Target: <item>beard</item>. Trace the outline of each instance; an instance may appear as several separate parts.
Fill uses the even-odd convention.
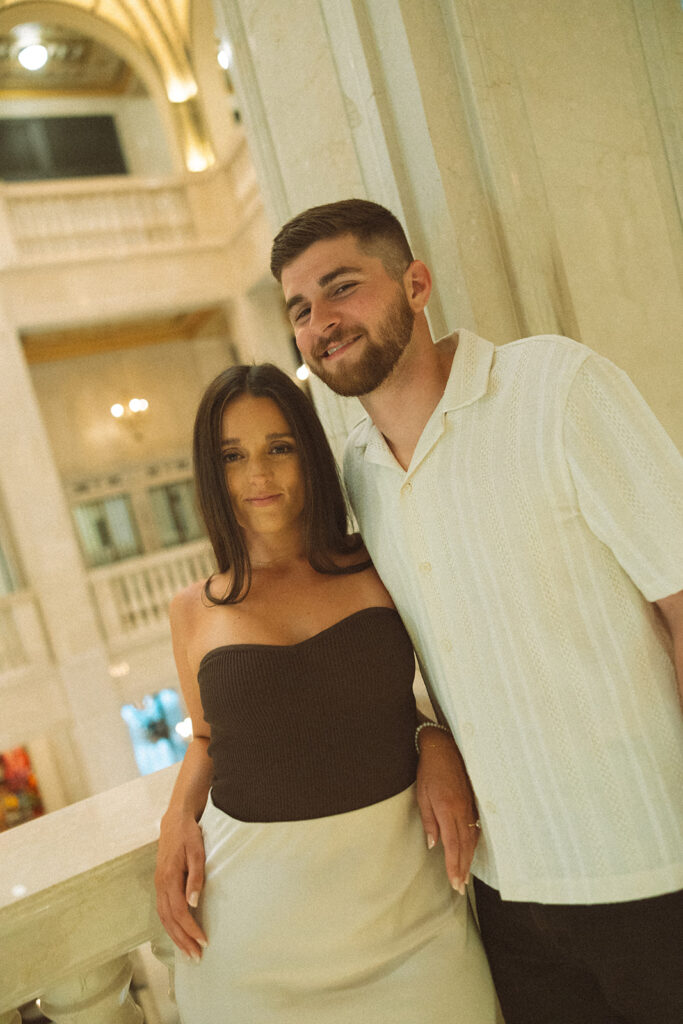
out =
[[[328,368],[326,356],[314,354],[309,359],[309,368],[332,390],[343,397],[359,397],[374,391],[390,376],[411,339],[415,318],[404,292],[400,288],[396,298],[389,308],[386,315],[372,335],[363,325],[353,325],[343,329],[339,328],[327,335],[320,347],[321,353],[332,345],[343,344],[345,340],[357,337],[365,341],[363,355],[353,365],[336,367],[333,362]]]

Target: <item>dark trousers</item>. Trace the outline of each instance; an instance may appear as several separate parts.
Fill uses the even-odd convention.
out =
[[[506,1024],[683,1024],[683,891],[633,902],[591,905],[559,905],[503,901],[498,892],[475,878],[476,901],[482,937]]]

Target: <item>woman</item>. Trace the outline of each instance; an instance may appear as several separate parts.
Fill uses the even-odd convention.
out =
[[[204,393],[195,422],[194,457],[199,499],[219,571],[175,596],[170,610],[176,666],[195,731],[162,825],[157,880],[159,915],[177,946],[176,993],[183,1024],[207,1024],[211,1021],[317,1024],[346,1021],[489,1024],[495,1019],[493,991],[484,955],[464,897],[451,892],[438,857],[426,849],[414,797],[416,712],[412,692],[414,660],[408,636],[358,537],[348,536],[346,509],[331,451],[309,400],[279,369],[267,365],[234,367],[221,374]],[[186,902],[199,908],[194,920],[175,881],[186,876]]]

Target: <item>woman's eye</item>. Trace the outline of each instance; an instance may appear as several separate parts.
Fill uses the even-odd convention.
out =
[[[232,451],[222,452],[222,461],[225,463],[232,463],[238,461],[241,457],[239,452]]]
[[[292,453],[293,449],[291,445],[285,443],[274,445],[271,449],[271,454],[287,454]]]

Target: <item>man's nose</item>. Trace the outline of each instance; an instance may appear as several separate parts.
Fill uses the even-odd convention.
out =
[[[333,329],[338,326],[340,321],[338,313],[333,303],[321,299],[311,305],[311,309],[309,317],[309,327],[318,334],[323,334]]]

